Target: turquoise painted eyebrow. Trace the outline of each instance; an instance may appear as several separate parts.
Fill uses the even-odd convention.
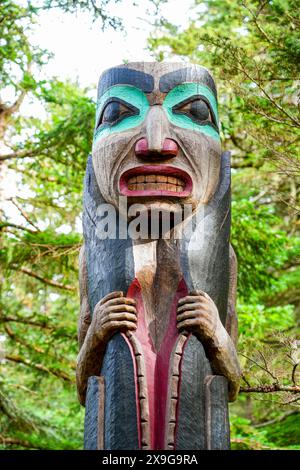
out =
[[[201,95],[207,99],[215,116],[217,124],[219,122],[217,103],[214,95],[209,88],[204,85],[193,83],[183,83],[172,89],[167,95],[163,103],[163,106],[167,114],[169,121],[177,126],[184,128],[201,132],[217,140],[221,140],[219,134],[210,124],[202,125],[197,123],[184,114],[177,114],[173,112],[173,107],[194,96]]]
[[[96,119],[97,124],[105,105],[110,98],[117,98],[134,106],[139,110],[139,114],[126,117],[114,125],[96,129],[94,135],[94,142],[113,133],[119,132],[136,127],[141,124],[144,120],[149,107],[148,101],[144,93],[139,89],[133,86],[127,85],[116,85],[109,88],[101,97],[97,104]]]

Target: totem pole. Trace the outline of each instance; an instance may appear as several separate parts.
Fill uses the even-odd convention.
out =
[[[237,337],[237,319],[235,309],[237,267],[235,254],[230,245],[230,156],[228,152],[221,152],[216,89],[213,78],[204,67],[171,63],[132,63],[108,69],[99,79],[96,121],[92,153],[88,160],[85,181],[83,223],[85,242],[80,254],[80,284],[81,306],[79,325],[80,350],[77,367],[77,385],[80,402],[86,407],[84,440],[86,449],[162,449],[185,450],[229,448],[228,402],[235,399],[239,389],[240,371],[235,345]],[[130,224],[139,208],[151,225],[152,214],[158,214],[158,230],[154,237],[151,230],[139,238],[130,233]],[[99,233],[99,224],[103,226],[103,208],[113,208],[115,227],[105,238]],[[162,229],[162,216],[170,215],[169,230]]]

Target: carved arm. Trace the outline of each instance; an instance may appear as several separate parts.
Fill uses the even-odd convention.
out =
[[[124,297],[123,292],[119,291],[110,293],[98,302],[95,307],[92,320],[90,318],[87,295],[87,282],[86,269],[84,257],[84,247],[80,255],[80,296],[81,310],[78,335],[79,343],[81,347],[77,360],[76,380],[79,399],[80,403],[84,405],[85,401],[88,378],[93,375],[99,375],[106,346],[110,338],[118,331],[135,330],[137,320],[135,304],[135,300]]]

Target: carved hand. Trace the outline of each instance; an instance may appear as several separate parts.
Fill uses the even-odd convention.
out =
[[[125,297],[122,291],[116,291],[108,294],[95,306],[92,322],[90,327],[93,335],[95,335],[98,343],[106,343],[114,333],[118,331],[135,330],[137,326],[137,314],[135,306],[137,302],[133,299]]]
[[[98,375],[101,369],[101,365],[106,345],[113,334],[119,331],[135,330],[137,326],[137,317],[135,305],[135,300],[125,297],[121,291],[117,291],[109,294],[96,304],[93,315],[92,321],[89,327],[82,346],[80,350],[77,362],[77,369],[76,376],[79,399],[81,404],[85,404],[86,391],[88,378],[93,375]]]
[[[223,325],[220,319],[217,307],[209,295],[201,291],[189,292],[189,295],[179,300],[177,311],[177,329],[182,330],[191,331],[200,338],[204,345],[215,373],[223,375],[228,379],[229,389],[229,400],[233,402],[238,393],[241,373],[236,351],[233,343],[229,335]]]
[[[219,316],[218,310],[215,304],[208,294],[202,291],[194,291],[189,293],[189,295],[180,299],[178,303],[177,314],[177,328],[180,330],[185,330],[193,332],[205,341],[213,340],[218,327],[222,325]]]

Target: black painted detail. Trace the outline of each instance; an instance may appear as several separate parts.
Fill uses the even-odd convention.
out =
[[[100,398],[99,391],[100,393],[99,386],[98,377],[94,376],[90,376],[88,380],[88,385],[87,390],[85,411],[84,434],[84,450],[98,450],[98,431],[99,433],[98,424],[99,402]]]
[[[215,84],[213,79],[209,73],[205,68],[198,66],[200,67],[194,68],[189,67],[180,69],[168,73],[164,75],[160,78],[159,85],[159,90],[164,93],[167,93],[176,86],[185,83],[189,82],[196,83],[200,83],[210,88],[210,89],[214,94],[217,100],[217,93]]]
[[[211,368],[203,347],[200,341],[192,334],[187,340],[182,356],[179,395],[176,435],[175,438],[175,450],[202,450],[206,449],[205,425],[205,392],[204,385],[206,376],[211,374]]]
[[[209,102],[205,96],[200,94],[198,95],[194,95],[173,106],[172,111],[175,114],[183,114],[189,117],[193,121],[199,125],[211,125],[218,133],[219,131],[216,117],[212,108]]]
[[[105,409],[104,414],[105,418],[104,435],[104,450],[139,450],[136,402],[135,380],[132,356],[128,346],[122,335],[117,334],[112,337],[107,346],[100,375],[105,378]]]
[[[199,99],[193,101],[190,105],[190,113],[196,118],[202,121],[209,120],[210,116],[210,111],[208,106],[203,100]]]
[[[140,113],[139,109],[131,104],[119,98],[115,97],[110,97],[103,106],[103,110],[101,113],[97,123],[96,124],[96,130],[100,128],[109,127],[115,125],[121,121],[125,118],[130,116],[137,115]]]
[[[152,92],[154,88],[154,80],[153,76],[144,72],[131,69],[124,67],[115,67],[109,69],[102,74],[99,80],[98,89],[98,100],[111,86],[118,85],[131,85],[136,87],[140,89],[146,93]]]
[[[188,339],[183,351],[181,363],[181,368],[177,422],[175,441],[175,450],[228,450],[230,447],[230,433],[228,409],[228,383],[226,378],[222,376],[212,375],[212,370],[204,349],[201,343],[195,336],[191,335]]]
[[[228,408],[228,383],[226,377],[213,375],[207,377],[205,383],[205,397],[206,419],[206,428],[207,450],[230,450],[230,432]]]

